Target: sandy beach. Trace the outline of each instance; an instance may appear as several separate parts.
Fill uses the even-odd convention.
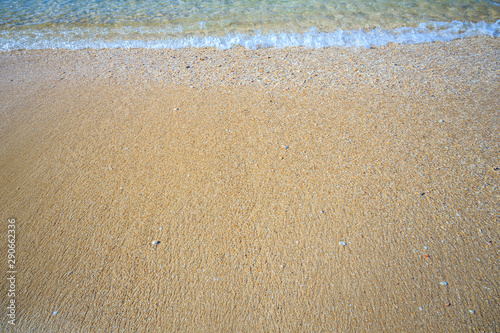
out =
[[[440,43],[363,48],[207,49],[154,50],[133,49],[13,51],[0,53],[0,194],[2,271],[7,278],[8,219],[16,219],[16,326],[2,312],[0,330],[6,332],[423,332],[500,332],[500,39],[477,38]],[[1,279],[2,310],[7,314],[9,281]]]

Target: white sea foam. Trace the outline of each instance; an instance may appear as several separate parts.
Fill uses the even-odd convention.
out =
[[[314,28],[304,33],[273,33],[263,34],[258,31],[253,34],[230,34],[220,37],[211,36],[199,37],[195,36],[183,37],[181,31],[164,30],[157,28],[153,30],[145,28],[121,28],[117,30],[106,28],[99,29],[95,28],[90,29],[76,28],[61,32],[45,30],[14,32],[10,31],[0,31],[0,51],[8,51],[24,49],[68,49],[72,50],[90,48],[98,49],[131,48],[170,49],[212,47],[223,49],[229,49],[236,46],[241,46],[252,49],[273,47],[278,48],[301,46],[312,48],[318,48],[334,46],[349,47],[359,47],[382,46],[390,43],[407,44],[428,43],[480,36],[500,37],[500,19],[494,23],[472,23],[456,21],[450,22],[433,22],[423,23],[416,27],[403,27],[391,30],[378,29],[370,30],[339,30],[331,32],[321,32]],[[175,38],[176,33],[181,37]]]

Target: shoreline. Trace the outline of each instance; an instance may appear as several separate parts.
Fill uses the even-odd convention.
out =
[[[318,28],[314,26],[303,27],[298,31],[288,29],[282,26],[278,29],[262,30],[255,26],[250,30],[222,32],[201,30],[191,32],[179,30],[166,35],[167,28],[148,27],[142,26],[139,38],[135,27],[68,27],[62,31],[55,28],[42,30],[17,30],[12,31],[0,30],[0,35],[4,35],[0,44],[0,51],[11,51],[25,49],[35,50],[54,49],[80,50],[89,48],[94,49],[170,49],[203,48],[231,49],[235,47],[244,47],[248,49],[304,47],[311,48],[350,47],[382,47],[394,43],[403,45],[451,41],[464,38],[500,37],[500,20],[493,21],[453,20],[452,22],[435,20],[418,22],[408,25],[400,24],[385,26],[369,24],[364,19],[361,25],[346,27]],[[135,39],[126,38],[134,35]]]
[[[393,45],[371,49],[236,49],[29,51],[0,52],[0,183],[0,204],[3,221],[16,216],[19,290],[17,332],[73,330],[134,331],[161,330],[212,331],[395,331],[499,330],[499,225],[500,77],[500,41],[491,37],[430,44]],[[4,315],[0,327],[11,329]],[[7,242],[1,242],[0,251],[7,253]],[[4,278],[0,284],[3,291],[8,285]]]

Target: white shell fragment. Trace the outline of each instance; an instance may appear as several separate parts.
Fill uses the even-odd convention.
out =
[[[151,244],[156,245],[160,243],[161,242],[157,240],[151,242],[153,243]]]
[[[340,240],[339,245],[344,246],[348,245],[347,244],[346,242],[342,241],[341,242]]]
[[[444,286],[448,286],[448,283],[446,281],[443,281],[439,283]]]

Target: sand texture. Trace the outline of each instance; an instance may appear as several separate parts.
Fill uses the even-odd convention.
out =
[[[7,219],[16,218],[17,292],[17,319],[14,327],[1,312],[0,331],[22,332],[415,332],[500,331],[500,39],[480,38],[451,42],[367,49],[333,48],[311,50],[303,48],[250,50],[242,49],[19,51],[0,54],[0,198],[2,277],[7,275]],[[1,308],[6,311],[8,282],[1,279]]]

